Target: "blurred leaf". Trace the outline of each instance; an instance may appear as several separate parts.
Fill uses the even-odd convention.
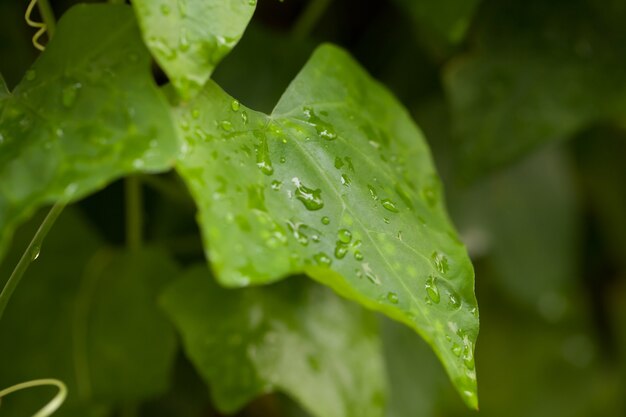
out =
[[[54,39],[14,91],[12,96],[4,100],[0,123],[0,257],[14,227],[33,213],[36,208],[58,200],[81,197],[103,186],[112,179],[134,171],[155,171],[165,169],[172,165],[178,146],[171,125],[167,105],[151,79],[148,53],[141,43],[131,10],[125,6],[103,5],[79,5],[67,12],[60,21]]]
[[[609,257],[626,270],[626,166],[623,159],[626,154],[626,132],[613,128],[599,128],[588,131],[577,140],[575,144],[580,180],[590,210],[597,222],[610,253]]]
[[[439,363],[429,353],[428,345],[407,328],[389,320],[383,320],[382,331],[386,362],[390,387],[390,397],[386,417],[424,417],[437,415],[437,400],[443,392],[450,391],[444,371]],[[452,399],[453,404],[459,403],[458,399]]]
[[[162,297],[162,304],[182,334],[187,354],[210,386],[213,398],[218,408],[227,413],[235,411],[260,394],[277,389],[290,395],[317,417],[382,416],[385,393],[382,358],[380,354],[375,323],[370,313],[337,297],[328,290],[302,279],[294,278],[287,282],[269,287],[243,290],[226,290],[214,284],[204,266],[192,270],[168,288]]]
[[[209,78],[215,67],[230,50],[237,44],[254,12],[257,0],[165,0],[157,2],[150,0],[135,0],[133,3],[146,44],[177,90],[185,98],[189,98],[198,93]]]
[[[441,0],[437,1],[429,0],[395,0],[395,2],[408,12],[414,21],[416,27],[420,32],[424,32],[434,38],[439,43],[444,42],[448,44],[455,44],[460,42],[463,38],[480,0]]]
[[[80,218],[65,212],[47,239],[39,257],[31,266],[9,304],[0,326],[0,386],[4,387],[27,380],[48,377],[61,379],[68,385],[69,393],[67,404],[62,407],[59,416],[83,415],[85,407],[107,406],[122,402],[139,400],[158,394],[166,389],[175,347],[175,336],[172,328],[156,305],[156,295],[177,271],[167,255],[159,251],[147,250],[133,254],[121,253],[108,249],[96,250],[102,244]],[[2,404],[2,416],[27,416],[50,397],[44,392],[33,390],[20,396],[21,401],[12,402],[10,397]],[[16,244],[16,249],[1,272],[4,277],[24,245]]]
[[[487,261],[494,269],[493,277],[510,298],[515,299],[552,320],[557,320],[563,316],[570,296],[579,276],[580,220],[577,205],[577,197],[569,165],[563,153],[558,149],[551,148],[541,152],[522,162],[479,183],[451,200],[451,206],[465,242],[474,256],[485,256]]]
[[[623,22],[626,17],[626,7],[614,11],[622,17],[617,19],[607,10],[600,12],[586,0],[527,1],[510,0],[502,2],[490,2],[478,20],[478,31],[473,52],[448,67],[445,76],[446,86],[451,102],[460,155],[468,172],[472,175],[500,166],[548,142],[566,139],[581,129],[599,120],[623,115],[626,107],[626,87],[623,82],[624,52],[622,47],[626,38]]]
[[[473,270],[466,253],[446,215],[438,178],[422,135],[399,103],[340,49],[327,45],[318,49],[284,95],[270,117],[245,108],[211,83],[196,100],[180,106],[176,114],[187,148],[177,167],[200,208],[199,218],[209,258],[220,282],[231,287],[275,281],[301,271],[345,296],[415,328],[433,347],[469,406],[476,407],[473,347],[478,331],[478,314],[473,288]]]

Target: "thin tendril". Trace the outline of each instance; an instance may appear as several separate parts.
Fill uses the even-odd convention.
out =
[[[33,35],[32,40],[33,46],[37,49],[41,51],[45,51],[45,46],[38,42],[40,38],[47,30],[47,25],[43,22],[37,22],[32,20],[31,17],[32,12],[38,1],[39,0],[31,0],[26,10],[25,15],[25,20],[27,24],[31,27],[38,29],[38,31]]]
[[[36,380],[32,380],[27,382],[17,384],[0,391],[0,405],[3,397],[20,390],[41,386],[54,386],[58,388],[58,392],[45,406],[35,413],[32,417],[48,417],[58,410],[65,400],[67,396],[67,387],[62,381],[55,379],[40,379]]]

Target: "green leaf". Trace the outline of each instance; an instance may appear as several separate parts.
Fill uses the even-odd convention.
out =
[[[222,412],[232,413],[260,394],[279,389],[291,396],[313,415],[319,417],[331,417],[382,416],[385,394],[383,365],[375,319],[372,314],[338,297],[323,287],[298,278],[270,287],[235,290],[224,289],[215,285],[205,267],[199,267],[190,271],[168,288],[162,296],[162,304],[182,334],[186,352],[200,373],[210,386],[214,401]]]
[[[480,0],[445,0],[441,1],[405,0],[395,0],[395,2],[407,11],[413,19],[419,32],[424,32],[449,44],[457,44],[463,39],[475,10],[480,2]]]
[[[566,139],[592,123],[625,114],[626,96],[622,70],[624,62],[621,46],[626,38],[622,29],[626,8],[622,7],[612,15],[609,10],[601,11],[584,0],[568,1],[550,1],[534,0],[501,2],[485,10],[472,54],[451,64],[445,74],[446,88],[451,102],[460,155],[469,173],[473,175],[501,166],[546,143]]]
[[[165,0],[157,2],[150,0],[135,0],[133,3],[146,44],[177,90],[185,98],[189,98],[198,93],[209,78],[216,66],[229,51],[237,44],[254,12],[257,0]]]
[[[319,48],[286,92],[270,117],[245,108],[211,83],[195,100],[180,106],[176,112],[186,149],[177,166],[199,206],[199,217],[208,256],[221,283],[230,286],[267,283],[301,272],[371,309],[378,310],[414,328],[433,346],[460,392],[472,407],[477,406],[473,349],[479,328],[472,266],[446,214],[440,183],[423,137],[401,105],[342,50],[328,45]]]
[[[141,42],[131,9],[126,6],[102,5],[79,5],[68,11],[60,21],[54,38],[9,98],[2,102],[0,119],[0,256],[15,226],[33,213],[37,207],[60,200],[77,199],[103,186],[108,182],[130,172],[164,170],[172,165],[178,148],[166,102],[151,79],[149,54]]]
[[[174,330],[158,307],[155,299],[163,286],[178,273],[176,267],[165,253],[156,250],[128,253],[99,248],[102,244],[81,218],[72,214],[71,210],[62,215],[46,240],[39,256],[29,269],[20,286],[13,296],[0,325],[0,386],[5,387],[19,382],[45,377],[58,378],[66,383],[70,394],[59,416],[72,415],[76,408],[86,406],[106,406],[149,398],[164,391],[167,387],[176,345]],[[21,397],[25,402],[16,401],[3,404],[2,414],[24,416],[49,399],[47,392],[39,392],[43,397],[36,397],[35,392]],[[12,258],[5,267],[14,265]],[[2,277],[9,271],[1,269]]]

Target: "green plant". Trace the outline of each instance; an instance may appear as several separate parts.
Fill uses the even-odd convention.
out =
[[[180,279],[174,261],[158,240],[143,244],[142,184],[184,195],[184,188],[167,177],[144,176],[174,169],[188,188],[196,205],[206,254],[216,279],[227,288],[271,283],[301,273],[368,309],[380,312],[412,328],[430,342],[468,406],[477,407],[473,351],[478,329],[478,312],[473,290],[473,268],[444,208],[440,182],[423,136],[399,102],[338,46],[320,45],[269,115],[247,108],[208,78],[221,59],[237,44],[255,8],[256,0],[133,2],[133,7],[115,4],[75,5],[55,24],[46,1],[39,0],[45,25],[37,24],[27,17],[29,24],[46,29],[50,39],[45,50],[12,93],[2,85],[0,131],[2,186],[0,204],[3,253],[15,228],[43,205],[55,203],[0,295],[0,315],[30,262],[38,258],[44,238],[64,206],[90,194],[122,176],[126,178],[127,250],[98,249],[97,238],[75,226],[82,237],[66,236],[58,255],[72,260],[72,270],[83,262],[85,274],[70,277],[58,258],[47,268],[69,276],[62,281],[67,291],[56,299],[75,306],[51,319],[72,322],[73,352],[58,352],[75,371],[63,379],[71,389],[67,407],[113,406],[137,402],[163,391],[176,349],[173,330],[154,303],[156,297],[180,334],[187,356],[211,387],[213,400],[219,411],[234,412],[259,395],[277,390],[287,393],[314,416],[382,416],[386,393],[380,345],[372,315],[301,279],[257,289],[230,291],[214,286],[207,268],[195,268]],[[52,344],[54,324],[42,320],[18,332],[37,332]],[[160,87],[154,83],[150,68],[151,54],[172,82]],[[46,241],[44,251],[57,251],[53,241]],[[39,287],[61,285],[54,278]]]
[[[239,417],[456,417],[476,415],[478,374],[482,417],[617,417],[625,414],[626,360],[626,201],[624,57],[626,8],[621,0],[400,0],[385,2],[346,0],[22,0],[0,4],[0,417],[201,417],[231,415]]]

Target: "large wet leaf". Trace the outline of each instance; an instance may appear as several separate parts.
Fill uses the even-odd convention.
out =
[[[75,212],[69,210],[62,214],[12,298],[0,323],[0,386],[5,387],[16,383],[39,378],[58,378],[67,384],[70,395],[58,416],[85,415],[83,407],[118,405],[125,402],[146,399],[163,392],[169,383],[169,373],[176,347],[174,330],[157,305],[157,295],[168,281],[179,273],[167,254],[154,250],[147,250],[136,253],[125,253],[102,247],[102,241]],[[49,400],[50,392],[33,390],[26,394],[7,399],[0,410],[1,415],[14,416],[30,415]],[[32,222],[27,233],[17,235],[15,247],[0,271],[0,276],[7,277],[38,222]]]
[[[149,53],[142,44],[131,9],[126,6],[100,5],[80,5],[68,11],[60,21],[54,38],[10,97],[0,101],[0,256],[15,225],[25,219],[39,206],[62,199],[79,198],[103,186],[112,179],[134,171],[153,171],[166,169],[172,164],[178,147],[166,103],[151,78]]]
[[[177,166],[197,202],[207,254],[220,282],[229,286],[268,283],[301,271],[334,289],[339,293],[415,328],[433,347],[469,405],[477,406],[473,348],[479,327],[472,266],[445,212],[440,183],[424,139],[402,106],[340,49],[327,45],[319,48],[279,102],[271,117],[245,108],[211,82],[195,100],[180,106],[176,112],[186,149]]]
[[[135,0],[133,2],[145,42],[182,97],[188,98],[196,94],[208,80],[216,65],[234,47],[241,37],[254,12],[257,0],[165,0],[161,1],[145,0]]]
[[[365,310],[338,297],[329,290],[300,277],[269,287],[234,290],[223,289],[214,284],[205,266],[192,270],[168,288],[162,298],[162,304],[182,334],[186,352],[200,373],[210,386],[212,396],[219,409],[228,414],[235,411],[260,394],[279,390],[291,396],[313,415],[319,417],[382,416],[385,393],[384,375],[375,317]]]
[[[451,102],[460,152],[467,169],[473,174],[503,165],[543,144],[568,138],[581,129],[601,119],[608,119],[624,113],[626,106],[626,88],[623,82],[624,53],[623,48],[626,33],[622,30],[626,9],[617,2],[600,6],[589,0],[532,1],[510,0],[485,8],[477,26],[481,28],[477,36],[473,53],[449,66],[446,75],[446,85]]]

